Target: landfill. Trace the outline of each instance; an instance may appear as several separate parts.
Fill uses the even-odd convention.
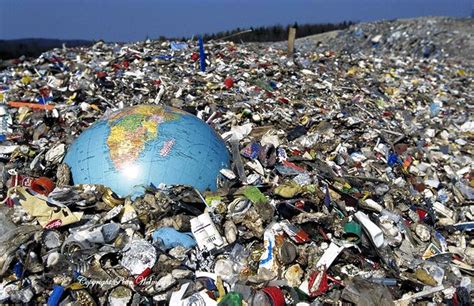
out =
[[[296,40],[294,53],[288,56],[285,43],[254,43],[236,44],[220,40],[175,42],[150,40],[124,44],[98,42],[92,46],[49,50],[36,59],[24,58],[0,61],[0,191],[0,303],[63,305],[310,305],[473,305],[474,246],[473,91],[474,20],[435,17],[356,24],[345,30]],[[222,170],[217,191],[200,191],[190,186],[149,186],[142,196],[120,198],[106,185],[74,184],[64,158],[72,142],[91,125],[109,112],[136,105],[172,106],[195,115],[211,126],[225,140],[233,165]]]

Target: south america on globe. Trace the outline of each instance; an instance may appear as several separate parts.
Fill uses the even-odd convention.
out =
[[[202,191],[207,189],[216,190],[220,170],[229,167],[229,154],[224,142],[216,132],[207,124],[193,115],[175,108],[152,105],[137,105],[114,112],[99,120],[81,134],[70,146],[64,160],[71,170],[73,182],[77,184],[98,184],[108,186],[119,196],[140,196],[148,186],[171,185],[190,185]]]

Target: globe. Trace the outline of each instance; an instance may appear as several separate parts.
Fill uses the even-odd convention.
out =
[[[192,186],[202,191],[207,189],[216,190],[220,170],[229,167],[229,154],[224,142],[216,132],[207,124],[193,115],[175,108],[152,105],[137,105],[114,112],[100,119],[82,133],[70,146],[65,157],[64,161],[71,169],[72,179],[75,184],[98,184],[108,186],[118,195],[122,197],[130,196],[135,197],[144,193],[146,187],[154,186],[179,184]]]

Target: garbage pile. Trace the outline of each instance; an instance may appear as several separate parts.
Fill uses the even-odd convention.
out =
[[[335,31],[307,37],[299,39],[297,45],[301,49],[314,49],[314,43],[318,44],[320,50],[335,50],[352,54],[359,52],[381,54],[389,52],[395,54],[413,57],[434,58],[442,58],[449,61],[469,61],[471,65],[474,58],[472,51],[474,47],[474,20],[470,19],[462,19],[446,17],[421,17],[419,18],[356,24],[343,31]],[[284,44],[277,43],[280,47]]]
[[[360,305],[408,305],[413,303],[461,305],[472,305],[474,262],[474,198],[472,90],[473,66],[468,62],[451,62],[447,57],[415,56],[405,47],[399,50],[388,44],[379,44],[377,52],[343,52],[336,47],[320,52],[316,44],[298,48],[292,57],[270,44],[236,44],[218,41],[205,43],[206,71],[202,73],[198,43],[148,41],[126,44],[98,43],[89,48],[66,48],[47,51],[37,58],[1,62],[0,80],[1,120],[0,145],[2,202],[0,210],[0,303],[93,304],[135,305],[144,304],[197,305],[319,305],[345,302]],[[200,191],[190,186],[148,186],[142,196],[120,198],[106,185],[73,184],[69,167],[62,161],[72,141],[97,120],[117,109],[140,104],[173,106],[192,113],[208,123],[226,141],[233,165],[221,171],[217,192]],[[362,29],[376,28],[384,38],[394,32],[384,32],[402,21],[356,25]],[[446,23],[422,22],[419,30],[450,31]],[[353,27],[340,35],[353,35]],[[470,25],[473,21],[452,20]]]

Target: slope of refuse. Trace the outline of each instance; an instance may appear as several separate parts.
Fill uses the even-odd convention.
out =
[[[2,202],[0,209],[0,303],[77,304],[248,305],[320,305],[341,301],[359,305],[407,305],[414,302],[472,306],[474,263],[474,229],[473,112],[473,19],[427,18],[359,24],[333,35],[298,39],[294,55],[287,56],[284,43],[258,44],[236,44],[218,41],[205,42],[206,70],[201,72],[198,42],[144,41],[126,44],[98,43],[90,47],[54,49],[33,60],[24,58],[0,62],[0,159]],[[226,142],[232,157],[232,169],[223,169],[217,192],[200,192],[188,186],[148,186],[144,195],[134,199],[117,197],[106,185],[74,185],[68,166],[62,161],[71,143],[82,132],[111,111],[138,104],[169,105],[194,114],[210,125]]]
[[[403,55],[412,57],[437,58],[442,58],[446,60],[469,61],[471,66],[474,58],[472,51],[474,47],[474,20],[470,18],[462,19],[446,17],[421,17],[413,19],[406,19],[357,24],[352,26],[348,30],[330,32],[307,37],[297,40],[297,44],[302,48],[313,48],[315,42],[321,48],[328,48],[342,52],[346,51],[350,53],[367,52],[374,54],[392,52],[400,56]]]

